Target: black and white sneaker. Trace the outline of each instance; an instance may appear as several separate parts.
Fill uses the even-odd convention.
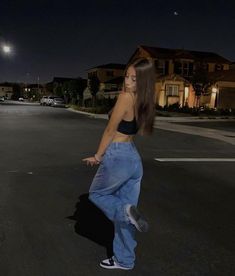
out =
[[[102,268],[111,269],[118,269],[127,270],[131,270],[132,268],[125,267],[121,266],[114,261],[113,257],[111,257],[111,258],[103,260],[104,261],[101,261],[100,265]]]
[[[146,220],[143,216],[134,205],[129,205],[126,207],[126,211],[130,221],[137,229],[138,231],[143,232],[147,232],[149,228],[148,222]]]

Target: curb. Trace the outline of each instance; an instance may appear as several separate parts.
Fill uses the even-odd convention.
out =
[[[231,118],[219,117],[199,117],[195,116],[189,117],[172,117],[156,116],[155,119],[155,121],[172,122],[201,122],[224,121],[235,121],[235,117]],[[82,111],[75,110],[72,108],[67,108],[67,110],[81,114],[87,115],[93,118],[102,119],[108,119],[108,115],[106,114],[99,114]]]

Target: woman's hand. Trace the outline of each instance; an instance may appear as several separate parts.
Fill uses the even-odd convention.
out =
[[[100,164],[100,160],[99,162],[93,155],[92,157],[90,157],[82,159],[83,162],[86,162],[86,165],[91,165],[91,166]]]

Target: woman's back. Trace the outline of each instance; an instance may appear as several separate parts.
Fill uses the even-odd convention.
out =
[[[120,122],[117,129],[118,132],[123,134],[126,135],[133,135],[137,133],[138,132],[138,128],[134,112],[135,97],[134,93],[127,93],[130,94],[133,99],[130,104],[130,105],[129,109],[127,113],[124,117]],[[112,110],[110,110],[108,114],[109,119],[110,118],[112,113]]]

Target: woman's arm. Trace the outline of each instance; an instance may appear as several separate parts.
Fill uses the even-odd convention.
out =
[[[117,101],[114,107],[109,121],[108,124],[105,129],[102,137],[97,151],[96,156],[101,159],[102,155],[104,154],[106,149],[111,142],[116,132],[118,126],[124,115],[127,111],[130,105],[129,103],[130,99],[130,97],[127,93],[121,92],[118,97]]]

